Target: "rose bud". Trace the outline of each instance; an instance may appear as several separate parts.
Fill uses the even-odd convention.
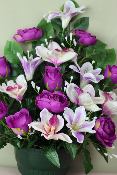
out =
[[[112,68],[109,64],[107,67],[106,65],[106,69],[104,74],[104,78],[110,78],[113,83],[113,84],[117,84],[117,66],[115,65],[112,66]]]
[[[39,39],[42,35],[42,29],[40,28],[41,29],[36,29],[34,26],[33,28],[25,29],[24,30],[20,29],[17,30],[17,34],[16,34],[12,37],[18,42],[26,42],[24,43],[32,42],[37,39]]]
[[[54,91],[55,89],[59,90],[62,86],[62,74],[61,74],[58,72],[62,69],[59,67],[55,68],[57,67],[45,66],[44,81],[45,86],[47,86],[48,87],[50,91]]]
[[[96,137],[103,145],[108,147],[112,147],[112,143],[116,140],[115,127],[116,127],[114,122],[112,121],[110,117],[100,117],[100,118],[96,120],[95,125],[95,127],[94,127],[96,131]]]
[[[23,130],[28,133],[29,132],[29,128],[28,123],[29,125],[32,121],[32,119],[30,115],[29,116],[29,111],[24,108],[25,109],[22,109],[18,112],[17,112],[13,115],[8,116],[6,119],[7,126],[13,130],[15,134],[16,133],[17,135],[21,135],[22,137],[23,133],[22,130]]]
[[[68,104],[66,96],[61,92],[57,91],[52,92],[45,90],[43,92],[36,97],[36,106],[42,110],[45,108],[50,111],[52,112],[59,113],[63,111],[65,107],[67,107],[71,104]]]
[[[88,45],[88,46],[96,44],[97,41],[96,36],[92,36],[89,32],[88,34],[85,30],[75,30],[74,32],[73,30],[73,35],[80,36],[79,40],[77,42],[84,45]]]
[[[5,103],[1,102],[0,103],[0,121],[2,119],[6,116],[8,109],[7,105]]]
[[[7,62],[5,57],[3,56],[4,57],[0,57],[0,79],[7,78],[7,77],[10,73],[10,68]]]

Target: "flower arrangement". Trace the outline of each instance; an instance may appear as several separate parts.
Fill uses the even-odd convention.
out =
[[[13,38],[18,42],[31,43],[33,49],[26,55],[21,48],[16,42],[7,41],[4,50],[4,56],[0,58],[0,148],[3,148],[8,142],[18,149],[27,148],[42,148],[46,156],[52,163],[58,167],[60,167],[59,159],[57,153],[58,149],[63,148],[70,153],[73,159],[82,151],[84,156],[83,161],[86,175],[93,169],[91,162],[90,153],[85,147],[91,142],[97,150],[104,158],[108,163],[108,147],[112,147],[117,137],[116,134],[116,126],[112,119],[117,116],[117,102],[116,98],[117,74],[117,66],[114,65],[116,58],[114,49],[104,49],[107,45],[85,31],[89,24],[89,18],[87,17],[79,18],[79,14],[84,12],[85,6],[81,7],[73,0],[66,2],[62,7],[62,11],[47,13],[35,29],[35,27],[28,29],[19,29]],[[70,24],[74,21],[74,26]]]

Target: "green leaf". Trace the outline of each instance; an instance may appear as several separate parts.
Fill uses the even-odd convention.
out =
[[[99,84],[100,86],[100,90],[104,91],[105,92],[109,92],[113,90],[116,86],[115,83],[114,85],[110,78],[106,78],[105,78],[102,83],[102,80]]]
[[[10,63],[15,64],[19,64],[20,62],[19,57],[18,59],[17,53],[18,53],[22,54],[20,55],[23,56],[23,51],[21,47],[16,43],[15,42],[7,41],[5,46],[4,49],[4,54],[6,58]]]
[[[88,144],[89,144],[87,138],[88,140],[88,138],[90,135],[90,133],[86,135],[84,140],[83,143],[83,148],[85,149]]]
[[[84,144],[81,144],[77,151],[76,155],[79,155],[82,149],[83,145]]]
[[[20,140],[16,138],[14,139],[9,143],[18,149],[20,149]]]
[[[55,18],[51,20],[51,23],[53,27],[56,31],[61,32],[63,30],[62,27],[62,23],[61,19],[57,18]]]
[[[43,25],[47,24],[47,21],[43,18],[37,26],[37,28],[41,28]]]
[[[84,49],[83,48],[84,56],[84,60],[88,59],[91,60],[89,59],[96,61],[98,67],[103,68],[101,69],[106,69],[106,65],[111,65],[111,66],[115,63],[116,59],[116,57],[115,50],[113,49],[105,49],[106,44],[103,43],[99,41],[97,41],[97,43],[93,46],[89,46]]]
[[[91,159],[90,154],[88,150],[84,149],[83,152],[84,157],[83,158],[83,165],[85,169],[85,174],[87,174],[93,169],[93,165],[91,163]]]
[[[43,148],[45,155],[53,164],[59,168],[60,168],[59,158],[57,153],[54,147],[53,146],[49,147],[45,147],[45,145]]]
[[[4,127],[1,123],[0,125],[0,134],[3,134],[4,132]]]
[[[59,66],[61,69],[60,73],[63,74],[65,73],[66,64],[62,64]]]
[[[43,18],[39,24],[38,24],[37,28],[42,28],[42,38],[41,36],[40,41],[45,41],[45,39],[49,39],[50,36],[52,36],[53,38],[54,30],[51,23],[46,23],[48,22],[44,19]]]
[[[74,27],[74,29],[82,30],[86,30],[88,28],[89,22],[89,17],[83,17],[79,19],[75,22]]]
[[[65,144],[64,142],[65,146],[71,155],[72,158],[74,159],[76,155],[77,148],[77,144],[71,143],[69,143],[65,142]]]
[[[28,143],[27,149],[28,148],[32,147],[37,140],[38,139],[31,141]]]
[[[107,153],[107,149],[100,141],[95,138],[95,136],[92,136],[90,139],[92,143],[96,149],[104,158],[107,163],[108,163],[108,156],[107,156],[103,153]]]
[[[35,100],[35,96],[28,96],[26,99],[26,108],[31,111],[36,110]]]

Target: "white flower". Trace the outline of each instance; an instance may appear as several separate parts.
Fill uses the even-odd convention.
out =
[[[19,75],[16,80],[16,82],[15,84],[13,80],[8,81],[7,84],[3,83],[2,82],[2,86],[0,86],[0,91],[5,93],[9,95],[10,97],[14,98],[18,101],[21,101],[25,92],[27,89],[27,83],[25,79],[24,75]]]
[[[71,19],[71,18],[80,13],[82,13],[85,11],[81,11],[87,7],[83,6],[78,8],[75,8],[75,4],[71,1],[67,1],[64,5],[64,9],[63,12],[49,12],[49,13],[44,15],[43,17],[48,16],[47,21],[48,22],[52,21],[50,20],[57,17],[61,19],[62,21],[62,28],[65,29],[70,21]]]

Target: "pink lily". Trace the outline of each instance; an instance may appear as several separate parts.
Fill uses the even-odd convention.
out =
[[[16,82],[15,84],[13,80],[8,81],[7,84],[3,83],[2,82],[2,86],[0,86],[0,91],[5,93],[9,95],[11,97],[17,100],[17,101],[21,101],[25,92],[27,89],[27,83],[25,79],[24,75],[19,75],[16,80]]]
[[[81,106],[77,108],[76,109],[74,114],[73,110],[67,107],[66,107],[63,116],[64,114],[64,117],[68,123],[67,124],[66,126],[69,128],[70,128],[72,135],[77,138],[77,142],[82,143],[83,143],[84,137],[83,133],[82,135],[81,133],[83,132],[94,133],[97,131],[91,129],[95,126],[95,117],[93,121],[85,121],[86,117],[86,114],[84,106]]]
[[[101,68],[98,68],[94,70],[92,64],[89,62],[87,62],[83,64],[81,68],[77,65],[77,64],[76,62],[76,66],[72,65],[70,65],[70,68],[79,73],[80,73],[80,88],[82,88],[88,84],[92,81],[92,82],[97,83],[101,80],[105,78],[104,77],[103,75],[99,75],[101,71]]]
[[[62,116],[54,114],[54,115],[49,112],[45,107],[40,113],[41,122],[34,122],[30,123],[30,126],[36,130],[42,132],[42,134],[41,135],[45,137],[47,140],[54,139],[52,140],[57,140],[59,139],[65,141],[69,143],[72,143],[72,141],[69,136],[63,133],[56,133],[59,131],[63,128],[64,124],[64,118],[63,120]]]
[[[104,103],[104,99],[101,97],[95,97],[95,91],[92,85],[91,84],[87,85],[82,89],[79,88],[76,84],[72,83],[70,83],[67,87],[66,91],[67,95],[72,103],[78,104],[80,106],[84,106],[86,110],[91,111],[98,111],[102,109],[100,108],[95,104],[102,104]]]
[[[63,63],[64,62],[71,60],[75,61],[77,58],[77,53],[75,52],[74,51],[72,48],[66,49],[62,49],[59,44],[53,41],[49,43],[48,48],[47,48],[43,46],[37,46],[36,49],[36,54],[41,57],[42,57],[43,60],[54,64],[56,66],[57,66]]]

